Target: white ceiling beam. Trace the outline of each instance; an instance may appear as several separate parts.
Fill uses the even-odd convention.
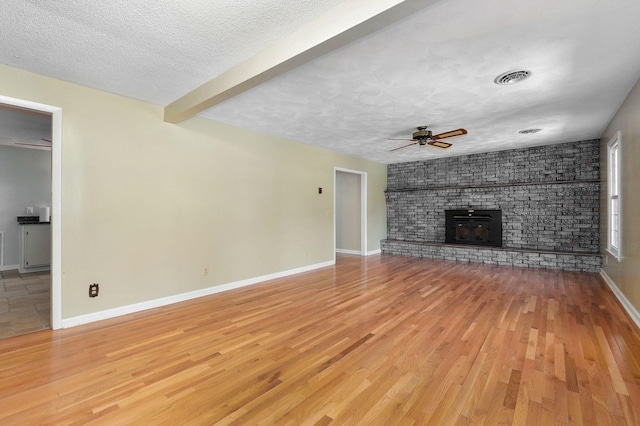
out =
[[[164,110],[164,122],[178,123],[194,116],[201,112],[338,48],[357,40],[441,0],[355,0],[343,3],[275,44],[209,81],[166,106]]]

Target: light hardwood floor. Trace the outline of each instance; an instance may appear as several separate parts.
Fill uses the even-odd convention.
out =
[[[640,334],[598,275],[590,274],[501,267],[385,255],[363,258],[341,254],[335,266],[146,312],[61,331],[44,331],[0,341],[0,424],[104,425],[252,425],[288,424],[415,425],[482,424],[579,425],[640,424]]]

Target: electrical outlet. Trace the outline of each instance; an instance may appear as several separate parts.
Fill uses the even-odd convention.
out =
[[[207,267],[203,267],[202,274],[204,276],[208,276],[209,274],[209,268]]]
[[[99,292],[99,284],[95,283],[93,283],[89,285],[89,297],[97,297]]]

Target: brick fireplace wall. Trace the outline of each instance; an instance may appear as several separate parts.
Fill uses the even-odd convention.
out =
[[[388,238],[382,242],[382,252],[498,264],[596,272],[600,268],[599,243],[599,141],[594,140],[425,161],[393,164],[388,166],[388,185],[386,194],[388,225]],[[503,249],[486,249],[445,245],[445,209],[470,209],[482,210],[501,209],[503,217]]]

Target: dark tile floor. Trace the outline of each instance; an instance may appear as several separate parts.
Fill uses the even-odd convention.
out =
[[[51,281],[49,272],[41,272],[21,274],[16,270],[0,272],[0,338],[5,338],[42,330],[50,328],[50,285]]]

